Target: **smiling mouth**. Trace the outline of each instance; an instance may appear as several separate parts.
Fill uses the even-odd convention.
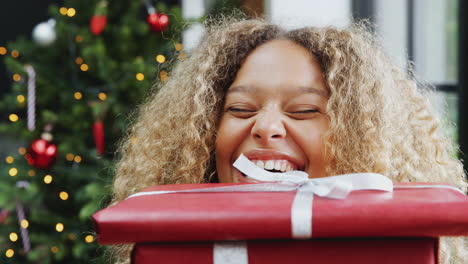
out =
[[[287,160],[252,160],[250,161],[256,165],[256,166],[269,172],[278,173],[282,173],[291,171],[298,170],[297,166],[293,163]],[[238,170],[237,171],[241,177],[242,176],[243,180],[240,181],[242,182],[260,182],[256,180],[255,180]]]
[[[258,167],[267,171],[272,172],[286,172],[296,170],[298,169],[296,165],[293,163],[289,161],[284,159],[268,160],[258,160],[252,159],[251,162],[253,163]]]

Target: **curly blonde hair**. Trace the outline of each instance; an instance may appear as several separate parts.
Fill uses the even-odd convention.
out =
[[[425,95],[428,90],[420,87],[417,81],[403,69],[397,67],[378,44],[374,35],[365,24],[355,24],[346,29],[309,27],[288,31],[260,19],[237,19],[229,18],[209,22],[204,40],[184,61],[178,62],[167,83],[157,83],[147,101],[139,109],[138,118],[122,143],[113,188],[113,203],[118,202],[148,186],[166,184],[215,182],[217,178],[215,168],[214,154],[217,126],[223,105],[225,92],[234,79],[245,58],[258,46],[275,39],[288,39],[308,49],[320,62],[330,94],[327,106],[330,124],[325,140],[326,147],[330,160],[327,175],[333,175],[357,172],[374,172],[386,175],[395,181],[422,182],[446,182],[466,190],[463,167],[460,161],[453,157],[456,150],[449,140],[441,133],[438,122]],[[453,247],[442,248],[447,256],[461,256],[463,252],[449,253]],[[120,252],[128,260],[128,247]]]

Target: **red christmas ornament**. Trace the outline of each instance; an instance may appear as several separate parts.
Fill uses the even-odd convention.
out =
[[[104,153],[104,129],[103,122],[98,120],[94,122],[93,127],[93,134],[95,142],[97,152],[101,157]]]
[[[49,169],[54,163],[56,159],[57,155],[57,146],[43,139],[37,139],[31,144],[25,156],[26,160],[30,165],[40,169]]]
[[[147,20],[148,24],[149,24],[152,31],[159,32],[163,31],[168,27],[169,23],[169,17],[166,15],[164,14],[152,13],[148,15]]]
[[[91,32],[95,35],[100,35],[104,30],[107,23],[107,17],[104,15],[95,15],[91,18],[90,23],[90,28]]]
[[[0,224],[4,222],[8,217],[9,215],[9,211],[5,209],[2,209],[0,212]]]

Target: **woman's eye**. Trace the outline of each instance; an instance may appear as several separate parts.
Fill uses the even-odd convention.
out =
[[[254,115],[256,111],[252,109],[248,108],[230,107],[225,110],[233,115],[240,118],[248,118]]]
[[[316,113],[320,111],[317,109],[305,109],[307,110],[294,111],[291,113],[296,114],[303,114]]]
[[[241,108],[239,108],[231,107],[227,109],[227,111],[236,112],[254,112],[254,111],[249,109]]]
[[[290,111],[289,114],[293,119],[300,119],[298,120],[313,118],[317,113],[321,113],[319,109],[302,109],[300,110]]]

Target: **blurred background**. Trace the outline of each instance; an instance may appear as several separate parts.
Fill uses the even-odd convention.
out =
[[[130,114],[145,97],[153,82],[164,82],[171,78],[171,63],[185,58],[185,54],[198,43],[204,31],[202,23],[206,17],[239,9],[251,16],[262,16],[283,26],[292,28],[304,25],[332,25],[343,27],[357,20],[365,19],[373,23],[385,49],[403,68],[414,69],[417,76],[436,89],[430,99],[443,125],[443,130],[462,151],[453,154],[463,159],[468,146],[468,127],[463,113],[467,110],[468,68],[468,53],[462,48],[468,46],[467,2],[459,0],[287,0],[136,0],[132,1],[80,0],[5,0],[0,5],[0,263],[104,263],[106,248],[97,245],[90,215],[108,203],[116,146],[128,127]]]

